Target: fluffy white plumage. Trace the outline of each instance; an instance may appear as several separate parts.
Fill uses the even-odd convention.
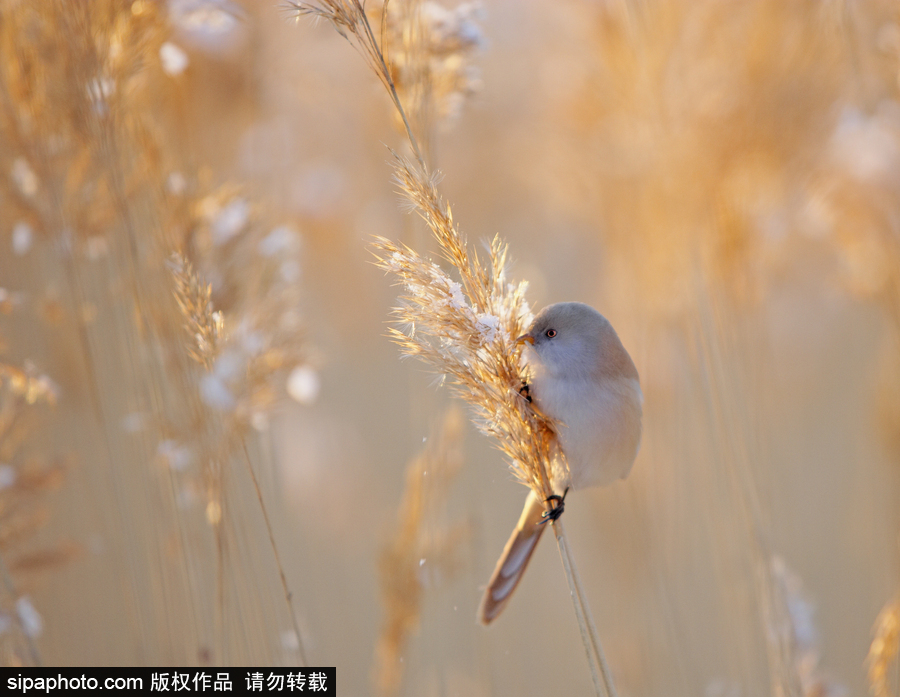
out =
[[[532,345],[526,348],[526,359],[534,371],[529,390],[537,408],[560,423],[560,442],[569,464],[570,480],[553,481],[558,493],[570,486],[575,489],[596,485],[605,485],[628,475],[640,445],[643,396],[634,364],[608,320],[590,306],[580,303],[568,302],[548,306],[536,317],[529,332],[522,338]]]

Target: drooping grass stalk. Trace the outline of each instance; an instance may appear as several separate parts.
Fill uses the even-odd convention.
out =
[[[593,618],[564,529],[561,518],[552,521],[556,541],[565,571],[589,666],[595,690],[598,696],[602,695],[600,687],[601,677],[606,697],[617,697],[611,671],[606,660]]]
[[[375,662],[372,673],[373,688],[379,697],[394,697],[401,693],[405,666],[403,658],[420,624],[425,597],[455,575],[458,569],[461,544],[468,535],[469,527],[466,523],[448,524],[441,515],[453,483],[463,465],[463,449],[462,445],[464,421],[462,410],[455,406],[446,411],[441,423],[432,430],[422,451],[410,461],[406,473],[406,482],[395,526],[379,557],[379,573],[384,617],[375,650]],[[427,568],[423,566],[423,560],[427,560]]]
[[[393,313],[396,326],[389,333],[405,355],[418,357],[431,366],[472,409],[476,426],[491,437],[508,458],[511,472],[541,500],[551,500],[553,475],[564,475],[567,466],[557,444],[556,425],[522,397],[519,390],[528,381],[519,362],[519,348],[514,340],[527,329],[533,317],[524,296],[527,283],[510,283],[506,276],[507,245],[495,236],[485,261],[472,252],[437,187],[437,179],[424,161],[381,48],[372,31],[362,3],[358,0],[322,0],[314,4],[289,2],[298,16],[307,15],[327,19],[360,53],[387,89],[402,119],[415,159],[414,163],[394,153],[395,180],[399,190],[428,226],[438,243],[443,260],[453,268],[453,276],[411,248],[381,237],[374,241],[375,264],[394,275],[406,291]],[[596,693],[602,697],[601,680],[608,697],[617,697],[563,526],[556,520],[555,533],[575,609]]]
[[[319,5],[289,0],[287,4],[298,16],[311,16],[328,20],[340,35],[349,41],[357,50],[385,87],[403,123],[409,144],[420,166],[426,171],[426,163],[418,144],[418,141],[399,96],[395,83],[380,44],[376,38],[365,11],[364,3],[359,0],[326,0]],[[387,1],[383,9],[381,31],[383,40],[386,33]]]
[[[220,353],[224,327],[221,313],[215,310],[211,298],[211,287],[201,279],[187,260],[177,253],[170,258],[170,267],[173,277],[177,304],[185,320],[185,328],[191,340],[187,348],[190,357],[209,371],[213,370],[216,359]],[[307,665],[307,659],[293,602],[293,594],[290,589],[268,511],[249,451],[245,437],[242,433],[238,439],[264,521],[270,545],[276,565],[293,629],[297,639],[301,665]],[[219,577],[222,576],[223,541],[217,524],[217,534]],[[219,607],[224,607],[221,585],[219,591]]]
[[[900,661],[897,660],[900,653],[900,593],[883,607],[876,620],[873,629],[874,634],[866,661],[870,691],[874,697],[890,697],[900,694]],[[891,686],[891,675],[893,671],[893,685]]]
[[[248,471],[249,471],[266,527],[270,543],[272,549],[293,628],[297,639],[301,665],[307,665],[306,653],[303,644],[299,626],[293,604],[293,595],[289,588],[286,576],[274,535],[272,526],[257,477],[251,461],[245,439],[241,438],[241,443]]]

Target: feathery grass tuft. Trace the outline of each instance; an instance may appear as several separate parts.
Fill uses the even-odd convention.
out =
[[[900,599],[895,598],[882,609],[876,620],[874,628],[874,637],[866,660],[870,690],[874,697],[890,697],[896,694],[897,685],[892,690],[889,675],[891,665],[896,663],[900,647]]]
[[[399,190],[419,214],[437,240],[442,257],[455,271],[459,280],[455,281],[442,268],[410,248],[380,237],[373,243],[377,265],[394,274],[407,291],[393,315],[400,326],[389,333],[405,355],[418,357],[449,379],[454,391],[473,408],[478,429],[492,437],[508,458],[512,473],[551,508],[552,480],[564,478],[566,465],[552,421],[537,411],[520,393],[528,378],[520,365],[518,339],[533,317],[524,296],[527,283],[510,283],[506,278],[507,247],[498,236],[491,242],[487,264],[468,250],[466,240],[454,222],[450,208],[437,190],[438,174],[430,172],[388,69],[388,65],[360,2],[323,1],[318,5],[294,4],[299,14],[310,14],[329,19],[337,31],[359,48],[388,91],[405,126],[409,144],[416,157],[415,164],[394,152],[394,171]],[[560,551],[596,694],[615,697],[616,692],[561,521],[553,521],[554,533]]]
[[[315,16],[329,20],[337,31],[359,50],[388,91],[405,125],[410,145],[416,156],[415,163],[393,152],[395,177],[400,193],[422,217],[438,243],[443,258],[455,271],[460,281],[454,281],[445,271],[413,250],[381,237],[373,243],[378,266],[395,274],[408,293],[393,314],[401,327],[390,332],[405,355],[417,356],[449,378],[455,392],[474,408],[476,424],[483,433],[494,437],[507,458],[514,476],[544,500],[554,493],[548,468],[566,466],[556,444],[553,422],[537,412],[519,393],[526,381],[519,364],[519,351],[514,342],[525,330],[533,315],[524,297],[527,283],[509,283],[506,273],[508,247],[498,236],[491,242],[487,264],[468,250],[465,238],[453,220],[451,209],[437,190],[438,175],[429,171],[405,112],[380,45],[376,39],[362,3],[357,0],[325,0],[317,4],[289,3],[299,16]]]
[[[212,288],[210,284],[202,282],[190,263],[178,253],[174,253],[169,264],[174,278],[176,299],[179,309],[186,319],[185,327],[193,341],[188,346],[188,351],[191,357],[207,369],[211,368],[219,352],[219,340],[223,333],[224,325],[221,313],[214,310],[211,298]]]
[[[402,656],[410,636],[418,628],[424,592],[434,578],[446,578],[456,569],[460,544],[467,533],[467,526],[460,524],[447,528],[440,520],[440,512],[463,462],[462,444],[463,420],[458,408],[451,408],[446,413],[437,431],[429,440],[429,445],[409,463],[406,475],[406,484],[399,510],[396,531],[382,551],[379,562],[382,598],[386,614],[376,650],[373,680],[377,693],[385,696],[398,694],[402,683],[403,671]]]
[[[527,282],[511,283],[506,274],[508,247],[497,237],[491,242],[488,263],[468,251],[465,238],[453,220],[450,206],[441,199],[433,179],[427,177],[409,161],[395,155],[395,174],[401,192],[415,207],[432,232],[444,258],[458,274],[458,282],[436,264],[409,248],[380,237],[374,243],[377,265],[394,274],[407,292],[394,312],[394,321],[400,328],[391,328],[390,335],[405,355],[419,357],[450,381],[455,393],[473,407],[476,425],[482,432],[495,438],[500,449],[508,456],[513,474],[543,499],[553,494],[547,465],[564,466],[556,446],[553,421],[536,411],[519,393],[527,378],[521,368],[515,339],[526,331],[533,317],[525,297]]]

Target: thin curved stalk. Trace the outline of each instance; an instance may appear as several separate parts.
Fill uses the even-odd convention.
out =
[[[552,524],[568,583],[595,690],[598,697],[618,697],[609,666],[606,660],[593,618],[561,520],[557,519]],[[601,692],[601,680],[604,688]]]
[[[307,659],[298,622],[292,601],[293,595],[289,588],[285,572],[275,540],[273,530],[255,471],[250,458],[246,443],[242,437],[241,441],[246,462],[264,519],[271,547],[274,555],[293,628],[297,638],[301,666],[307,665]]]

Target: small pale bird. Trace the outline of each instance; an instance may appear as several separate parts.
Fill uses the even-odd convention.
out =
[[[569,465],[567,474],[554,467],[551,475],[558,511],[567,490],[609,484],[629,474],[640,446],[643,397],[636,368],[609,321],[594,309],[584,303],[564,302],[548,306],[537,315],[527,333],[516,341],[526,344],[524,356],[532,371],[526,394],[538,410],[559,422],[559,443]],[[545,504],[530,491],[521,516],[506,545],[485,591],[478,615],[480,621],[487,625],[502,611],[519,581],[546,525]]]

